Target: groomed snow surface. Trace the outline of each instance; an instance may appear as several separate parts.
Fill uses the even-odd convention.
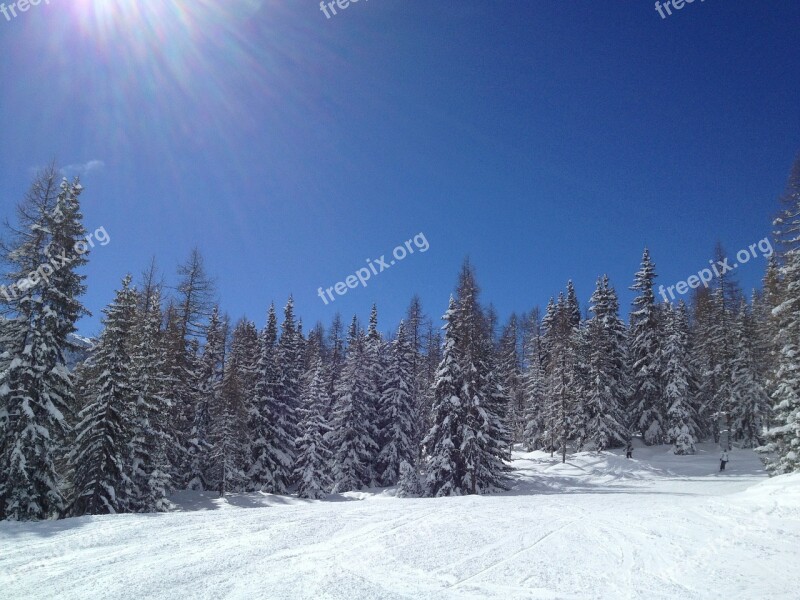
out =
[[[752,451],[734,450],[726,472],[718,473],[718,448],[708,443],[695,456],[675,457],[667,447],[637,448],[631,461],[614,453],[570,455],[566,464],[541,452],[515,454],[514,489],[499,495],[432,499],[399,499],[389,489],[347,494],[316,502],[259,494],[237,495],[221,501],[212,494],[179,494],[174,500],[180,509],[168,514],[89,517],[44,523],[0,523],[0,598],[54,598],[63,599],[236,598],[392,599],[397,598],[538,598],[800,599],[800,474],[767,479]]]

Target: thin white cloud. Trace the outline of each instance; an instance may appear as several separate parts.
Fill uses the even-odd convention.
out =
[[[105,163],[101,160],[94,159],[82,164],[73,164],[61,168],[61,171],[64,175],[71,176],[77,175],[82,176],[92,172],[97,171],[105,167]]]

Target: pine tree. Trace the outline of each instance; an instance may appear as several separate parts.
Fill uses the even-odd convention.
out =
[[[372,408],[378,402],[371,373],[363,368],[366,357],[366,336],[357,327],[355,318],[350,330],[347,353],[342,373],[337,386],[335,402],[331,420],[331,431],[326,439],[332,452],[332,474],[334,482],[333,493],[339,493],[359,489],[372,483],[374,478],[373,467],[374,458],[379,450],[377,440],[379,433],[374,424]]]
[[[403,461],[400,465],[400,477],[398,483],[397,496],[404,498],[414,498],[423,496],[423,490],[417,470],[407,461]]]
[[[417,420],[414,429],[416,437],[414,444],[418,451],[421,452],[422,446],[422,438],[428,429],[428,420],[430,407],[427,401],[429,395],[429,389],[432,382],[426,377],[425,358],[423,354],[424,336],[424,329],[429,325],[423,311],[420,298],[415,295],[412,299],[407,311],[406,330],[411,352],[411,399]]]
[[[277,363],[278,385],[276,390],[277,398],[281,406],[282,418],[282,426],[286,432],[285,445],[280,449],[287,454],[284,460],[288,463],[285,485],[289,485],[291,478],[295,451],[293,444],[298,434],[297,412],[301,390],[302,380],[303,356],[302,346],[303,342],[302,334],[298,329],[295,319],[293,298],[290,296],[284,309],[284,319],[281,325],[281,335],[277,345],[276,356]],[[285,493],[276,488],[274,493]]]
[[[260,353],[258,364],[254,406],[250,414],[250,427],[254,437],[250,450],[251,467],[248,475],[251,487],[270,493],[287,494],[291,483],[295,459],[295,423],[297,419],[295,403],[290,401],[286,395],[281,393],[281,375],[279,364],[277,322],[274,306],[270,306],[266,326],[259,339]]]
[[[506,488],[507,462],[510,458],[510,434],[506,425],[508,398],[500,383],[493,350],[492,327],[478,301],[479,291],[472,266],[467,261],[461,271],[456,299],[445,316],[445,346],[435,385],[435,397],[433,413],[433,425],[424,443],[428,449],[428,478],[426,482],[426,493],[436,496],[483,493]]]
[[[579,339],[574,319],[574,313],[562,292],[555,303],[551,302],[545,315],[547,359],[545,386],[547,398],[545,413],[546,433],[550,440],[549,447],[552,455],[557,449],[561,455],[562,462],[566,462],[568,443],[572,434],[576,431],[577,399],[580,383],[576,380],[578,355],[576,343]]]
[[[168,509],[170,505],[166,497],[172,486],[170,471],[166,453],[170,440],[167,420],[170,412],[170,405],[166,396],[169,386],[165,353],[160,327],[162,320],[160,288],[146,288],[139,296],[146,296],[137,306],[131,351],[130,381],[135,400],[133,406],[133,435],[129,445],[130,480],[131,488],[128,492],[130,510],[142,512],[163,511]]]
[[[526,343],[526,366],[523,377],[523,390],[525,407],[523,441],[525,448],[529,451],[543,449],[548,447],[545,418],[546,413],[545,364],[544,341],[542,337],[542,329],[539,317],[539,309],[536,308],[529,319],[531,331]]]
[[[333,409],[333,404],[335,397],[335,391],[343,368],[345,356],[344,331],[341,319],[341,315],[337,312],[334,316],[331,327],[328,333],[328,338],[327,345],[329,349],[328,363],[330,380],[328,383],[328,395],[331,400],[331,405],[326,408],[325,413],[326,419]]]
[[[322,358],[319,354],[313,363],[311,379],[302,396],[300,429],[301,433],[295,443],[297,450],[297,459],[294,478],[298,483],[298,496],[305,498],[322,498],[330,491],[332,483],[329,474],[331,454],[325,439],[330,430],[323,415],[323,411],[330,403],[327,392],[327,386],[329,375]]]
[[[10,269],[5,278],[13,282],[6,312],[11,316],[0,323],[0,437],[0,519],[31,520],[48,518],[61,512],[64,507],[62,478],[71,418],[77,408],[71,375],[66,365],[65,352],[72,347],[67,336],[74,332],[77,319],[87,313],[78,300],[84,290],[83,277],[75,271],[85,264],[87,252],[79,200],[82,189],[79,182],[56,184],[57,172],[51,168],[37,177],[25,199],[18,207],[18,228],[12,232],[11,246],[2,246]]]
[[[779,349],[772,400],[773,406],[772,425],[766,435],[766,444],[758,449],[764,454],[770,473],[777,474],[800,471],[800,357],[800,284],[800,156],[793,165],[786,191],[782,199],[783,210],[775,222],[775,236],[778,243],[780,263],[778,291],[774,299],[779,302],[772,310],[776,320],[778,335],[775,344]]]
[[[243,339],[246,335],[247,324],[239,321],[233,332],[229,351],[224,362],[224,371],[215,405],[211,406],[213,448],[210,455],[218,491],[222,498],[229,492],[241,491],[245,486],[246,476],[244,470],[247,459],[246,454],[247,448],[241,432],[246,430],[246,400],[245,396],[248,358],[243,351]]]
[[[732,419],[735,408],[733,404],[733,363],[736,349],[733,337],[735,327],[734,323],[736,310],[742,300],[742,295],[738,285],[733,276],[721,270],[719,276],[715,279],[712,294],[712,305],[714,321],[709,340],[716,348],[716,363],[712,365],[717,383],[716,393],[711,399],[712,403],[708,410],[715,441],[720,442],[723,428],[727,430],[725,442],[730,450],[732,439]],[[725,259],[725,251],[719,243],[715,250],[715,257],[719,262]]]
[[[519,340],[519,329],[516,315],[512,314],[501,335],[498,350],[498,367],[500,380],[509,399],[508,412],[508,426],[512,436],[512,442],[522,439],[524,412],[523,379],[518,348]]]
[[[463,419],[464,404],[460,395],[463,377],[456,321],[456,301],[451,297],[448,311],[443,315],[445,336],[441,362],[436,373],[434,388],[434,402],[432,412],[432,426],[423,442],[427,451],[425,491],[427,496],[446,496],[462,494],[461,482],[464,476],[465,466],[460,450],[462,443],[461,423]]]
[[[731,368],[731,430],[734,437],[743,447],[752,448],[760,446],[763,442],[764,419],[769,410],[769,398],[765,389],[763,380],[758,372],[753,344],[755,339],[754,328],[746,302],[742,299],[737,316],[733,324],[734,329],[732,333],[733,358]]]
[[[91,387],[92,393],[87,404],[78,415],[80,421],[77,426],[76,447],[71,461],[74,466],[75,499],[69,511],[72,516],[91,514],[112,514],[131,510],[131,499],[128,494],[131,488],[130,445],[136,424],[136,395],[131,384],[131,354],[132,336],[136,322],[137,294],[130,286],[131,278],[127,275],[113,302],[105,311],[104,328],[95,357],[98,379]]]
[[[640,270],[635,274],[635,281],[631,289],[639,293],[633,303],[629,338],[632,369],[632,396],[630,420],[632,430],[641,432],[645,443],[650,445],[663,443],[667,438],[667,418],[664,403],[663,378],[660,368],[663,363],[661,344],[663,333],[660,311],[655,302],[653,283],[656,277],[655,267],[650,258],[649,251],[645,249]]]
[[[592,297],[590,310],[594,314],[587,327],[588,366],[586,404],[588,441],[598,450],[604,450],[610,447],[619,447],[625,444],[630,437],[625,424],[624,411],[629,393],[628,384],[628,364],[626,328],[619,316],[619,306],[617,296],[607,276],[598,280],[596,289]]]
[[[173,442],[167,450],[173,470],[173,479],[177,487],[185,488],[193,476],[191,466],[193,451],[191,447],[192,431],[197,410],[198,394],[193,382],[200,376],[194,370],[197,365],[197,357],[190,354],[190,340],[204,338],[209,319],[214,309],[213,297],[215,290],[214,281],[207,275],[202,256],[196,247],[185,262],[178,267],[177,297],[167,311],[166,319],[167,367],[170,374],[171,385],[167,395],[171,405],[171,433]]]
[[[376,451],[371,460],[371,469],[370,486],[376,486],[381,484],[383,467],[380,463],[379,456],[382,448],[391,442],[383,438],[386,417],[382,412],[382,407],[381,399],[387,384],[388,358],[388,347],[378,330],[378,319],[377,306],[373,304],[371,311],[365,344],[364,362],[362,368],[369,374],[370,384],[369,395],[373,400],[366,406],[368,418],[372,421],[370,428],[376,431],[375,441],[377,445]]]
[[[206,332],[205,346],[196,369],[198,374],[197,399],[188,446],[189,458],[188,489],[204,491],[217,487],[212,474],[213,468],[210,456],[213,448],[212,433],[212,408],[218,404],[224,369],[226,326],[221,317],[219,306],[214,306]]]
[[[668,304],[663,308],[665,341],[662,356],[662,371],[664,395],[666,406],[666,440],[673,445],[673,452],[678,455],[695,454],[695,443],[698,439],[696,416],[691,401],[692,379],[689,352],[688,319],[685,307],[682,302],[677,309]]]
[[[466,472],[461,487],[470,494],[506,489],[505,474],[508,470],[506,463],[510,458],[510,433],[507,426],[507,416],[508,398],[501,386],[494,354],[494,341],[478,300],[479,290],[472,266],[467,262],[462,269],[457,294],[455,321],[458,325],[458,335],[461,346],[462,372],[461,396],[466,410],[462,424],[461,451]]]
[[[380,398],[380,408],[382,431],[380,436],[382,447],[378,458],[379,478],[382,485],[394,485],[399,481],[401,463],[415,464],[418,453],[415,443],[417,436],[415,429],[418,422],[412,391],[414,382],[412,378],[413,350],[407,336],[404,323],[401,322],[394,340],[391,345],[386,383]]]

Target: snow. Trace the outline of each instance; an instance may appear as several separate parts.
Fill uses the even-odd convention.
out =
[[[497,495],[426,499],[398,499],[393,489],[353,492],[318,501],[261,494],[234,495],[222,500],[209,493],[184,492],[172,498],[180,510],[168,514],[85,517],[45,523],[0,523],[0,589],[4,598],[328,598],[333,599],[392,598],[671,598],[797,598],[796,566],[800,563],[800,474],[767,479],[754,452],[734,449],[725,473],[718,472],[718,447],[699,443],[696,456],[675,456],[668,446],[635,449],[633,461],[613,452],[572,454],[565,465],[541,452],[515,453],[515,486],[508,492]]]

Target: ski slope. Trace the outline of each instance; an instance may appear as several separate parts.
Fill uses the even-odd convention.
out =
[[[572,455],[565,465],[543,453],[515,454],[514,489],[494,496],[429,499],[398,499],[390,489],[348,494],[319,502],[258,494],[240,495],[221,500],[211,495],[183,493],[174,498],[180,509],[168,514],[90,517],[43,523],[0,523],[0,597],[5,599],[238,598],[392,599],[397,598],[641,598],[645,599],[746,598],[799,599],[797,568],[800,563],[800,474],[767,480],[753,452],[733,451],[727,472],[720,474],[714,445],[700,445],[698,456],[676,457],[665,447],[637,449],[631,462],[613,453]]]

